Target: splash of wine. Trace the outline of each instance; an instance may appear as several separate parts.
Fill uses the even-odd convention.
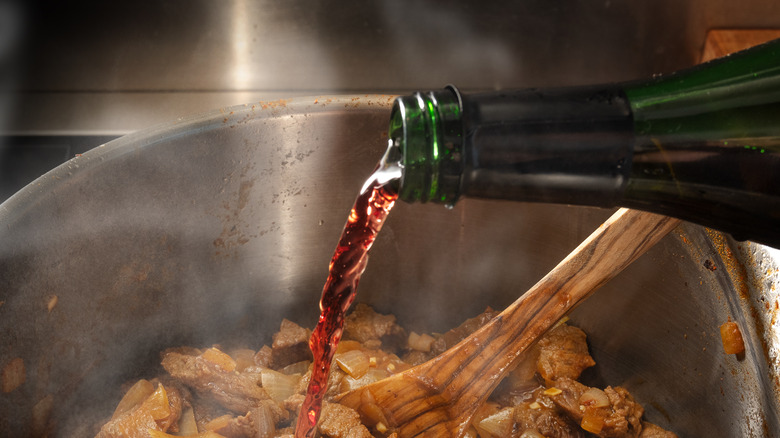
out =
[[[312,438],[315,434],[324,395],[327,389],[328,377],[333,357],[343,332],[343,323],[347,311],[354,300],[360,276],[365,269],[368,258],[368,252],[398,196],[388,183],[400,178],[401,168],[390,160],[387,153],[364,185],[351,210],[336,249],[329,266],[329,274],[325,284],[320,302],[320,316],[309,342],[314,358],[311,378],[297,422],[295,438]]]

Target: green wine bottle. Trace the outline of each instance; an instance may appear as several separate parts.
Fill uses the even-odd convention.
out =
[[[432,202],[452,205],[461,197],[632,208],[668,215],[728,232],[741,241],[747,239],[780,247],[780,39],[689,69],[639,82],[580,87],[461,94],[454,87],[397,98],[394,105],[389,128],[390,147],[386,157],[400,163],[402,175],[395,183],[400,199],[409,202]]]

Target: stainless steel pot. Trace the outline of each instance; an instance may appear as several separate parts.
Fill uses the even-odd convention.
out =
[[[89,436],[92,424],[111,412],[125,380],[155,372],[159,350],[170,346],[242,343],[258,349],[278,327],[282,316],[313,327],[327,265],[354,196],[383,151],[391,96],[354,96],[285,100],[233,107],[123,137],[76,158],[45,175],[0,206],[0,368],[22,360],[26,376],[24,384],[0,395],[0,428],[12,435]],[[779,436],[778,259],[774,251],[686,223],[573,313],[572,320],[587,331],[598,367],[586,377],[594,383],[626,385],[644,405],[650,420],[686,436]],[[596,209],[465,200],[451,210],[429,205],[397,205],[376,243],[357,298],[419,330],[444,330],[488,307],[502,308],[533,284],[611,213]],[[723,354],[718,327],[729,319],[739,322],[748,350],[743,358]]]

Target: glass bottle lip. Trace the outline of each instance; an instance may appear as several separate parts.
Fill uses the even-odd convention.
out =
[[[397,148],[401,166],[403,170],[398,190],[399,198],[408,202],[430,202],[448,204],[454,204],[460,193],[460,182],[463,170],[463,137],[461,117],[462,107],[460,94],[455,87],[450,86],[444,90],[434,91],[398,97],[393,106],[388,134],[391,141],[391,148]]]

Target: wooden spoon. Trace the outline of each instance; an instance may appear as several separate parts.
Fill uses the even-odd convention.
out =
[[[465,434],[475,413],[525,350],[568,312],[653,246],[681,221],[675,219],[634,210],[620,209],[532,288],[487,324],[447,351],[425,363],[399,374],[338,396],[337,401],[361,412],[365,418],[380,418],[390,430],[397,432],[399,437],[459,437]]]

